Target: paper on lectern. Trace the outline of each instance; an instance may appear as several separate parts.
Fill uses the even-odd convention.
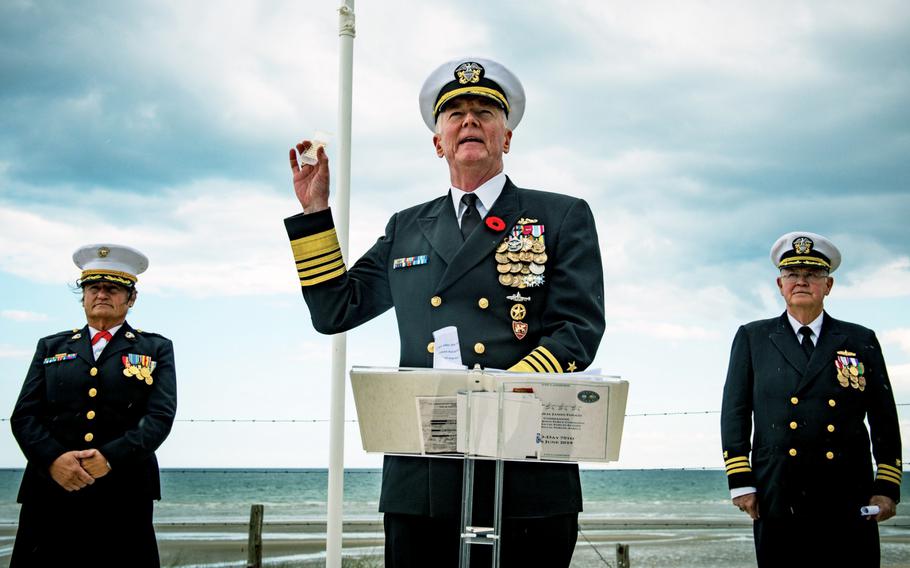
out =
[[[533,394],[508,392],[503,394],[502,435],[502,453],[497,453],[499,423],[498,414],[500,392],[470,392],[470,403],[471,411],[469,422],[467,392],[462,392],[457,394],[457,451],[480,456],[499,457],[507,459],[539,458],[540,454],[541,401]],[[468,447],[468,421],[470,424],[470,450]]]

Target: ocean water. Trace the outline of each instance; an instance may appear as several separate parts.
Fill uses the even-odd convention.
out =
[[[276,469],[164,469],[162,473],[162,500],[156,504],[155,515],[157,522],[241,522],[248,519],[250,504],[263,504],[269,521],[321,520],[326,516],[327,471],[323,469],[280,470]],[[729,504],[724,473],[719,470],[581,470],[585,505],[584,518],[617,519],[631,517],[642,519],[710,519],[739,518],[738,512]],[[346,519],[376,519],[377,513],[381,473],[378,468],[345,471],[344,514]],[[15,498],[22,470],[0,470],[0,523],[16,522],[19,513]]]
[[[326,516],[327,469],[163,469],[162,474],[162,500],[156,504],[155,515],[158,522],[235,522],[248,520],[250,504],[264,504],[268,521],[322,520]],[[742,519],[741,513],[730,505],[724,472],[720,470],[581,470],[585,508],[582,519],[690,519],[707,520]],[[376,519],[381,476],[380,469],[355,469],[344,472],[344,513],[346,519]],[[14,501],[23,470],[0,469],[0,523],[15,523],[18,518],[18,506]],[[910,502],[909,484],[905,484],[902,502]]]

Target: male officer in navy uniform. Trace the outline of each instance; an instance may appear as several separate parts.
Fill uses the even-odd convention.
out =
[[[463,58],[443,64],[427,78],[420,96],[421,115],[432,132],[436,155],[447,160],[451,177],[448,192],[441,186],[435,199],[394,214],[376,244],[350,268],[343,263],[328,202],[329,174],[327,156],[320,148],[316,166],[299,166],[295,155],[310,149],[310,141],[301,142],[290,154],[295,190],[305,212],[285,220],[305,297],[316,329],[324,333],[344,332],[394,307],[401,341],[400,366],[433,367],[433,332],[450,325],[457,328],[463,364],[472,367],[555,373],[581,371],[592,362],[604,330],[602,269],[595,223],[588,204],[574,197],[517,187],[503,172],[503,154],[508,152],[513,130],[522,117],[526,97],[518,78],[499,63],[479,58]],[[386,567],[457,566],[462,465],[454,460],[386,456],[384,463],[380,510],[385,513]],[[578,468],[572,464],[507,464],[505,472],[502,566],[569,566],[577,535],[577,516],[582,507]],[[491,501],[492,469],[479,466],[477,476],[486,486],[475,501],[475,525]]]
[[[88,325],[40,339],[11,418],[12,431],[28,461],[17,500],[22,504],[17,535],[11,561],[11,567],[78,566],[160,566],[152,521],[153,500],[160,499],[159,472],[155,452],[171,430],[176,408],[176,388],[173,347],[169,340],[157,334],[133,329],[124,319],[137,298],[136,277],[149,265],[146,256],[132,248],[111,244],[81,246],[72,257],[82,272],[79,284]]]
[[[880,555],[877,523],[894,516],[902,479],[900,431],[893,395],[880,346],[873,330],[834,319],[823,310],[823,301],[833,288],[832,274],[842,261],[839,250],[827,238],[810,232],[792,232],[781,236],[771,249],[771,260],[781,272],[776,282],[788,308],[782,316],[741,326],[734,338],[724,392],[721,420],[723,452],[733,503],[754,518],[754,536],[759,567],[812,566],[879,566]],[[862,516],[860,507],[877,505],[879,512]],[[872,455],[878,468],[873,474]]]

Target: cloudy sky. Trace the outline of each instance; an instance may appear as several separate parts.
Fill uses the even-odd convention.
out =
[[[831,315],[876,329],[888,362],[906,441],[910,448],[910,87],[910,5],[901,1],[823,2],[510,2],[401,0],[358,4],[354,78],[351,256],[369,248],[394,211],[445,193],[448,168],[436,157],[416,104],[423,78],[440,62],[468,53],[507,64],[524,82],[529,104],[504,166],[516,184],[582,196],[594,208],[605,266],[607,330],[594,366],[632,382],[620,467],[720,467],[719,402],[731,339],[740,324],[783,312],[767,250],[778,236],[796,228],[829,235],[845,255],[826,307]],[[158,456],[165,467],[321,467],[328,464],[327,431],[331,339],[312,331],[281,219],[300,210],[291,190],[286,149],[317,130],[337,132],[338,21],[335,2],[119,2],[7,0],[0,5],[0,410],[0,468],[25,464],[7,424],[38,337],[84,324],[84,315],[70,286],[78,275],[70,254],[82,243],[109,241],[133,245],[151,258],[130,323],[174,339],[178,365],[179,421]],[[348,364],[396,365],[399,346],[392,312],[348,334]],[[360,450],[356,423],[347,424],[346,465],[377,466],[381,460]]]

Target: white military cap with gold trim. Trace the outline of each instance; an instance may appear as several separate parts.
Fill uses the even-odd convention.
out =
[[[811,232],[797,231],[787,233],[779,238],[771,248],[770,258],[777,268],[784,268],[798,266],[820,267],[825,269],[832,274],[839,266],[841,262],[841,253],[831,241],[824,236]]]
[[[137,250],[127,246],[104,243],[85,245],[77,249],[73,254],[73,262],[83,271],[79,283],[80,287],[98,281],[112,282],[130,288],[134,287],[138,279],[137,276],[147,269],[149,262],[147,257]]]
[[[497,102],[505,111],[507,118],[507,127],[511,130],[515,128],[521,120],[525,106],[525,94],[521,83],[517,77],[503,65],[489,59],[473,57],[464,57],[446,62],[433,71],[424,83],[419,96],[419,101],[422,117],[430,130],[435,132],[436,118],[448,102],[457,97],[470,95],[487,97]]]

